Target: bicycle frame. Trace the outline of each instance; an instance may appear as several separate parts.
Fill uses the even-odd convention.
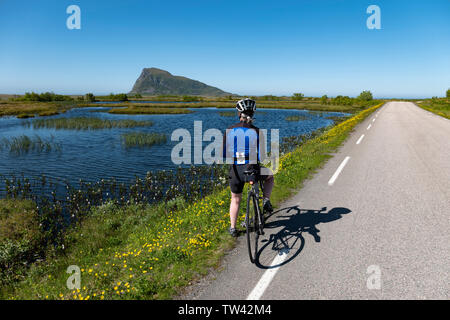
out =
[[[258,218],[257,216],[258,225],[258,229],[257,231],[259,235],[264,235],[264,230],[263,232],[264,224],[264,217],[263,213],[259,204],[259,202],[262,198],[259,193],[261,188],[261,192],[263,192],[264,191],[263,184],[262,180],[260,179],[259,178],[257,183],[251,183],[251,187],[249,191],[248,196],[249,197],[253,194],[255,194],[255,196],[257,204],[257,210]]]

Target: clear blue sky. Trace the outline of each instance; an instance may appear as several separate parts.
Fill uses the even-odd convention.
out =
[[[376,97],[420,97],[443,96],[450,85],[450,0],[419,1],[415,0],[375,0],[365,1],[343,0],[326,1],[314,0],[261,0],[255,1],[235,0],[193,0],[189,1],[157,0],[100,1],[82,0],[42,0],[38,1],[0,0],[0,93],[15,93],[53,91],[57,93],[74,94],[93,92],[97,94],[128,92],[144,67],[157,67],[175,74],[189,77],[237,94],[260,95],[265,94],[290,95],[295,92],[301,92],[308,96],[358,95],[362,90],[371,90]],[[66,26],[67,14],[66,9],[71,3],[81,7],[81,30],[69,30]],[[373,3],[381,8],[381,30],[370,30],[366,27],[367,7]]]

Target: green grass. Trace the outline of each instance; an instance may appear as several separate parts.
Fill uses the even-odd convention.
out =
[[[122,134],[122,139],[123,143],[126,148],[137,147],[143,148],[144,147],[148,147],[152,146],[156,144],[164,144],[167,140],[166,134],[153,133],[133,132],[131,133],[126,133]]]
[[[6,286],[0,292],[0,298],[22,299],[168,299],[173,297],[192,281],[205,275],[211,267],[217,267],[223,254],[234,245],[235,240],[228,235],[229,217],[228,213],[230,197],[228,187],[217,191],[197,202],[188,204],[181,200],[174,200],[164,204],[149,206],[132,205],[121,207],[109,204],[93,209],[83,222],[69,231],[66,236],[64,254],[48,254],[47,260],[33,264],[25,278],[14,285]],[[303,182],[313,174],[337,149],[348,136],[355,126],[378,108],[381,104],[360,112],[354,116],[327,130],[322,134],[306,142],[300,147],[280,158],[280,169],[275,176],[275,185],[272,195],[272,201],[276,207],[301,188]],[[66,286],[68,275],[66,271],[69,265],[78,265],[81,269],[81,290],[69,290]],[[246,191],[245,190],[241,213],[245,212],[245,203]],[[242,213],[238,220],[238,226],[244,217]]]
[[[24,126],[30,127],[31,126],[36,129],[43,128],[61,129],[78,130],[91,130],[102,129],[121,128],[144,127],[154,125],[151,121],[122,120],[112,120],[96,118],[84,117],[75,117],[73,118],[60,118],[38,119],[32,120],[34,121],[24,122]]]
[[[44,237],[39,226],[39,218],[33,202],[29,200],[18,200],[0,199],[0,287],[16,282],[20,279],[24,278],[26,274],[26,265],[35,260],[34,256],[39,252]]]
[[[432,112],[445,118],[450,119],[450,99],[448,98],[442,98],[438,99],[434,98],[416,103],[418,106],[428,111]]]

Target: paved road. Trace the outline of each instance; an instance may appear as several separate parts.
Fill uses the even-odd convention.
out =
[[[450,121],[423,110],[408,102],[390,102],[359,125],[337,154],[305,185],[301,191],[283,205],[268,221],[265,240],[256,266],[249,262],[244,235],[239,238],[237,246],[225,258],[221,268],[191,288],[183,298],[190,299],[438,299],[450,299]],[[337,168],[343,169],[336,175]]]

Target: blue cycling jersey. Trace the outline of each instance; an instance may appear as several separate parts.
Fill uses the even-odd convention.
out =
[[[232,126],[227,129],[223,139],[223,156],[224,162],[237,165],[250,164],[257,164],[260,160],[260,149],[259,128],[245,122],[241,122]]]

